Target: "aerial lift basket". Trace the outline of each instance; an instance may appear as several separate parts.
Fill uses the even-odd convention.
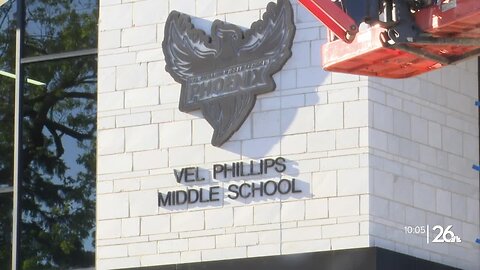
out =
[[[341,7],[331,7],[331,0],[299,0],[338,37],[322,46],[322,61],[324,69],[329,71],[390,78],[403,78],[415,76],[459,61],[475,55],[480,54],[480,0],[443,0],[420,9],[405,16],[399,16],[404,23],[407,19],[411,20],[403,25],[381,22],[371,22],[370,26],[358,31],[358,25],[368,14],[362,17],[358,16],[350,20],[335,16],[342,11]],[[414,28],[418,28],[417,32],[405,33]],[[400,3],[408,0],[396,0]],[[369,0],[353,0],[360,2]]]

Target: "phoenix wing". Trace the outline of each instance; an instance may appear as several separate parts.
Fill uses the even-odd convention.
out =
[[[166,63],[166,71],[170,73],[177,82],[184,82],[190,77],[200,73],[203,70],[212,62],[217,52],[209,37],[203,31],[194,28],[188,15],[173,11],[168,17],[165,28],[165,37],[162,45]]]
[[[250,29],[245,32],[244,41],[239,50],[239,55],[242,57],[247,57],[251,54],[260,55],[271,58],[270,60],[275,62],[278,67],[276,71],[281,68],[286,61],[291,55],[291,49],[295,32],[295,26],[293,20],[293,12],[291,4],[286,0],[278,0],[276,4],[272,2],[269,3],[266,11],[263,15],[263,19],[255,22],[252,24]]]

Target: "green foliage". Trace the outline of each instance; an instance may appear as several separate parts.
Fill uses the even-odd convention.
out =
[[[92,56],[24,65],[27,78],[46,83],[45,87],[25,83],[23,134],[23,218],[21,242],[22,246],[22,269],[66,269],[93,265],[94,255],[91,244],[86,243],[94,238],[95,212],[95,146],[96,114],[96,58]],[[96,36],[97,12],[96,1],[62,0],[26,0],[27,12],[27,25],[26,50],[29,55],[47,54],[86,48],[96,47]],[[0,183],[12,178],[13,142],[13,102],[14,80],[0,76],[0,160]],[[10,257],[11,199],[2,195],[0,199],[0,269],[8,269]],[[14,20],[5,20],[0,35],[0,65],[0,70],[13,71],[15,57],[14,50]],[[0,9],[0,21],[14,11],[7,10],[8,4]],[[95,9],[85,8],[93,4]]]
[[[14,84],[13,80],[0,75],[0,184],[11,184],[13,152],[12,144],[13,140],[13,105],[14,98],[13,94]],[[15,47],[12,43],[15,39],[15,28],[11,20],[15,11],[11,3],[5,3],[0,9],[0,70],[9,71],[14,70],[14,63]],[[0,197],[0,269],[7,269],[11,262],[11,248],[10,250],[11,236],[12,200],[10,194],[2,194]]]

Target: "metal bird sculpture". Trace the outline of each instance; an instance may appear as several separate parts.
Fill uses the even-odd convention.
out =
[[[166,71],[170,73],[176,82],[181,83],[181,93],[179,107],[180,111],[187,112],[195,110],[201,110],[204,116],[214,130],[211,145],[220,146],[228,140],[241,126],[255,105],[257,95],[274,91],[276,86],[272,76],[279,71],[290,57],[295,31],[292,6],[289,0],[278,0],[277,4],[270,1],[262,19],[253,23],[250,28],[244,31],[238,26],[218,20],[214,21],[211,27],[211,37],[200,30],[195,28],[191,21],[190,16],[174,11],[170,13],[165,26],[165,37],[162,45],[166,64]]]

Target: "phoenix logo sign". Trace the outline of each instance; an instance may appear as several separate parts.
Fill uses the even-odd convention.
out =
[[[275,90],[275,83],[272,76],[279,71],[290,57],[295,31],[292,7],[288,0],[278,0],[277,4],[270,2],[262,19],[253,23],[250,29],[242,30],[239,26],[215,20],[211,27],[211,37],[192,25],[190,16],[174,11],[170,13],[165,26],[165,37],[162,45],[166,63],[166,69],[176,81],[182,85],[179,109],[184,112],[189,112],[195,110],[201,110],[204,116],[214,130],[212,145],[220,146],[228,140],[241,126],[248,116],[255,105],[257,95],[267,93]]]

